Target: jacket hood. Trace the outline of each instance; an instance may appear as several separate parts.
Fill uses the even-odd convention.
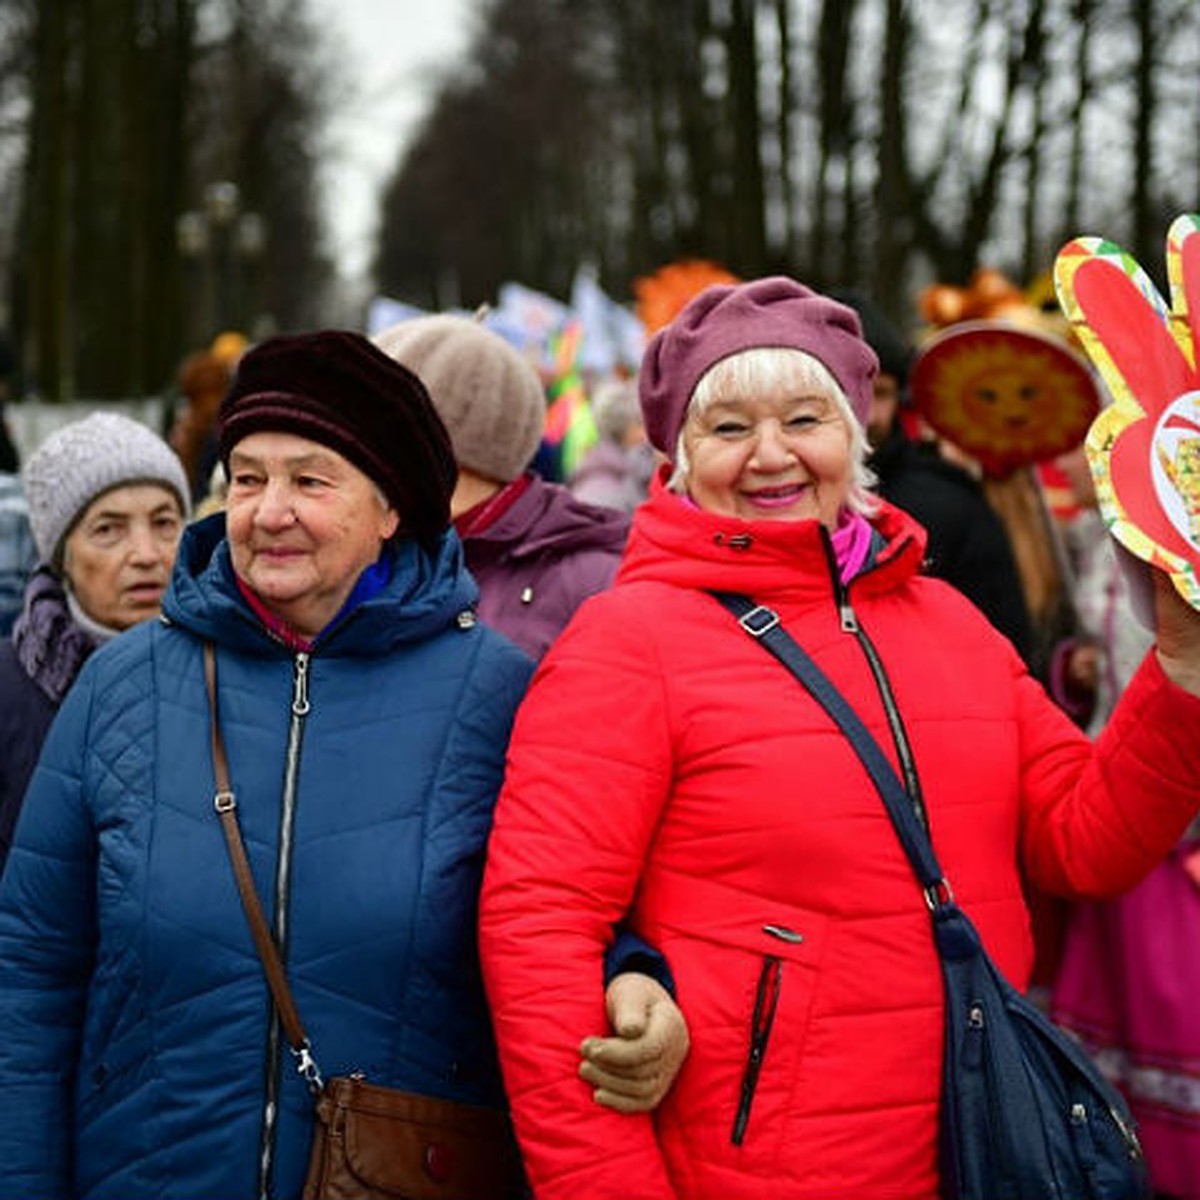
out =
[[[620,554],[629,532],[629,516],[621,511],[587,503],[577,498],[564,486],[548,482],[533,474],[526,489],[517,499],[491,526],[470,538],[472,542],[483,543],[494,542],[503,544],[508,556],[515,560],[542,555],[549,551],[574,552],[590,549],[605,550]]]
[[[317,640],[318,653],[349,656],[381,653],[406,643],[419,641],[458,623],[463,613],[474,608],[479,591],[465,569],[461,544],[453,528],[445,530],[430,556],[409,538],[395,544],[392,577],[384,588],[347,614]],[[287,652],[270,637],[241,595],[232,567],[223,513],[217,513],[184,529],[171,581],[162,603],[163,619],[188,629],[197,636],[252,653],[274,654]]]
[[[652,483],[650,499],[634,513],[632,528],[617,579],[618,583],[652,580],[689,588],[737,590],[764,601],[768,596],[795,601],[815,597],[827,603],[833,586],[832,551],[827,535],[816,520],[786,521],[750,521],[700,510],[665,488],[667,468],[663,468]],[[872,525],[885,544],[871,568],[851,582],[856,594],[889,590],[917,574],[924,556],[925,532],[912,518],[882,500]]]

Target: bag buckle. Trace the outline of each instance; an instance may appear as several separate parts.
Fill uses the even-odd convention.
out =
[[[931,913],[942,907],[953,905],[955,901],[954,894],[948,880],[941,878],[922,890],[926,904]]]
[[[757,639],[762,637],[780,624],[780,618],[774,611],[762,605],[758,605],[737,619],[739,624],[749,635]]]
[[[312,1095],[319,1095],[323,1088],[323,1080],[317,1063],[311,1053],[311,1044],[306,1040],[300,1047],[290,1047],[292,1053],[297,1061],[296,1066],[297,1071],[304,1079]]]
[[[233,811],[236,807],[236,800],[235,793],[231,790],[219,790],[214,795],[214,807],[217,812],[221,813]]]

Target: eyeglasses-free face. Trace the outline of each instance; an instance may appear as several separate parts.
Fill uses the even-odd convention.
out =
[[[156,615],[170,576],[184,523],[179,501],[171,490],[158,484],[134,484],[114,488],[91,503],[63,542],[63,574],[76,600],[89,617],[107,628],[122,630]]]
[[[689,417],[683,433],[689,467],[687,491],[696,504],[707,511],[753,520],[790,520],[815,519],[833,529],[849,495],[853,477],[850,430],[837,402],[825,393],[782,385],[755,394],[722,397]]]
[[[238,442],[230,453],[226,525],[234,570],[268,608],[304,637],[314,637],[337,613],[353,589],[361,573],[377,559],[385,541],[396,532],[400,519],[371,479],[341,454],[319,443],[287,432],[254,432]]]

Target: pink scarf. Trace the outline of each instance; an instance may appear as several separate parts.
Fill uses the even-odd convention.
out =
[[[839,571],[841,584],[846,585],[860,572],[867,560],[871,548],[872,528],[865,516],[845,509],[831,538]]]
[[[837,529],[832,532],[831,539],[839,572],[840,582],[845,586],[860,572],[867,560],[871,547],[872,527],[865,517],[845,508],[840,517]],[[688,494],[679,494],[678,499],[693,510],[700,511],[700,507]]]

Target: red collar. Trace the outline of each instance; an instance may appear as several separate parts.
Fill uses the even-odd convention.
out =
[[[245,584],[241,578],[235,575],[238,587],[248,604],[271,635],[281,642],[292,652],[307,651],[311,648],[311,640],[304,637],[266,607],[260,598]]]
[[[516,501],[528,488],[532,482],[531,476],[524,474],[505,486],[497,493],[460,514],[454,519],[453,524],[460,537],[472,536],[482,533],[497,521]]]

